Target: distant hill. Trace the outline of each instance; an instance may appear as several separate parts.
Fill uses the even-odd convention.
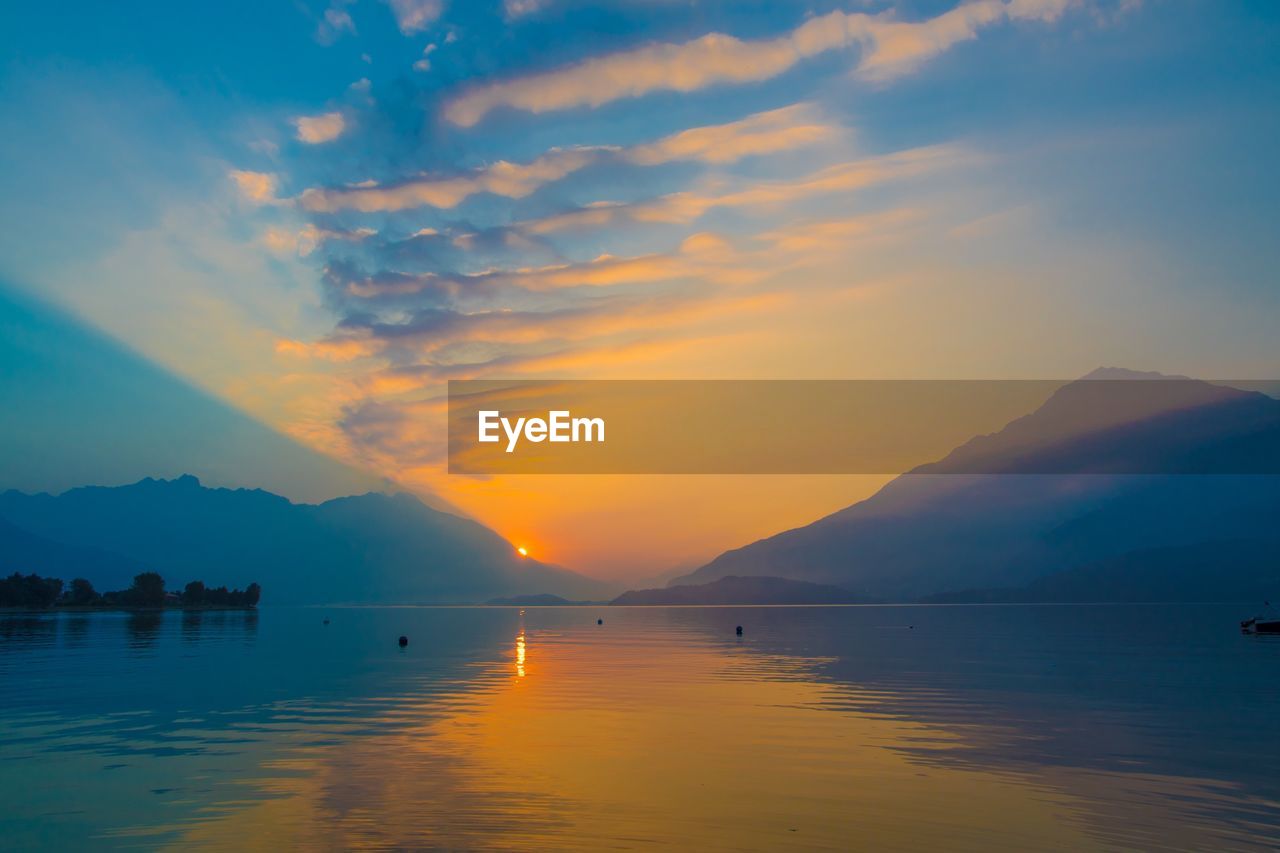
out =
[[[1253,603],[1274,598],[1280,589],[1280,541],[1270,540],[1211,542],[1138,551],[1050,575],[1017,589],[964,590],[925,598],[927,603],[1091,603],[1230,602]]]
[[[671,586],[664,588],[627,591],[612,601],[610,605],[640,606],[673,605],[787,605],[826,604],[853,604],[870,603],[867,598],[838,587],[767,576],[727,576],[706,584]]]
[[[484,603],[489,606],[525,607],[530,606],[582,606],[592,604],[596,602],[570,600],[559,596],[546,593],[494,598]]]
[[[1210,559],[1218,543],[1254,543],[1229,546],[1238,558],[1248,549],[1253,566],[1280,543],[1280,475],[1245,473],[1251,470],[1273,471],[1280,456],[1280,401],[1264,395],[1200,382],[1161,383],[1149,381],[1130,387],[1126,380],[1159,377],[1109,369],[1060,388],[1042,407],[991,435],[974,438],[944,458],[891,481],[875,496],[813,523],[726,553],[672,584],[705,583],[730,575],[766,575],[840,586],[871,597],[904,602],[967,590],[1035,590],[1035,595],[1130,601],[1131,590],[1103,582],[1106,572],[1129,571],[1136,590],[1141,573],[1172,572],[1151,580],[1166,601],[1210,594],[1214,580],[1205,581],[1188,565],[1174,572],[1173,554],[1199,554],[1204,573],[1213,578],[1225,560]]]
[[[569,571],[519,556],[509,543],[479,523],[430,508],[412,496],[372,493],[315,504],[299,504],[262,490],[206,488],[190,475],[171,480],[146,479],[128,486],[76,488],[57,496],[9,491],[0,495],[0,570],[86,577],[101,589],[120,585],[120,574],[149,569],[159,571],[173,587],[194,578],[238,587],[256,581],[263,586],[265,603],[469,603],[501,596],[547,592],[578,598],[605,598],[613,593],[606,586]]]

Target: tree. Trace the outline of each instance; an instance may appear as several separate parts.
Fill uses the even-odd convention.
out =
[[[244,603],[251,607],[255,607],[258,603],[260,599],[261,588],[258,583],[254,582],[249,584],[244,593]]]
[[[163,577],[155,572],[144,572],[135,576],[132,587],[128,591],[128,602],[134,606],[151,607],[158,607],[163,606],[165,599],[165,586]]]
[[[191,606],[198,606],[205,603],[206,593],[205,586],[202,581],[196,580],[188,583],[185,588],[182,594],[182,601],[184,605]]]
[[[16,573],[0,581],[0,606],[7,606],[45,608],[52,606],[61,594],[63,580],[55,578],[43,578],[33,573],[26,576]]]
[[[67,596],[67,602],[72,605],[83,606],[92,604],[98,600],[99,596],[89,580],[82,578],[74,578],[71,583]]]

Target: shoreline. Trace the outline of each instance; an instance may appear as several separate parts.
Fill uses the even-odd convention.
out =
[[[196,605],[186,606],[180,605],[153,607],[135,607],[120,605],[97,606],[93,605],[57,605],[50,607],[0,607],[0,614],[13,613],[48,613],[69,612],[78,613],[101,612],[129,612],[204,611],[257,611],[257,605]]]

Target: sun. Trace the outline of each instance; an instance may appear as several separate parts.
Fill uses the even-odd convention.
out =
[[[528,552],[527,547],[521,546],[516,549],[519,554],[523,557],[528,557]]]

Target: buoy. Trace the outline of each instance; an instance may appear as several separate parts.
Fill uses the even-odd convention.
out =
[[[402,648],[407,646],[409,642],[407,636],[401,635],[398,642],[400,647]]]
[[[602,618],[598,618],[597,620],[597,624],[600,625],[604,624],[603,623],[603,619]]]
[[[323,624],[327,626],[328,625],[330,624],[330,620],[326,618],[326,619],[323,620]]]
[[[740,624],[736,628],[736,635],[738,636],[742,636],[743,634],[743,628]]]

